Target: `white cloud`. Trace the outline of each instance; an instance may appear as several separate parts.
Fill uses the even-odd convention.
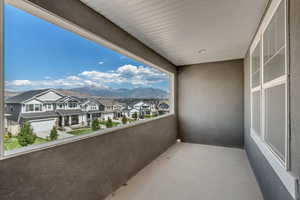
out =
[[[84,71],[76,75],[70,75],[63,79],[50,79],[46,77],[42,80],[34,81],[26,80],[22,80],[6,81],[6,86],[12,89],[19,87],[23,87],[38,88],[69,88],[90,86],[104,88],[108,88],[107,84],[120,84],[124,83],[131,84],[135,86],[150,86],[155,83],[158,83],[164,81],[168,78],[168,75],[153,68],[141,66],[127,65],[121,66],[117,69],[112,71],[104,72],[94,70],[88,71]]]
[[[10,82],[8,81],[7,83],[8,85],[13,86],[28,86],[32,85],[32,82],[28,80],[15,80]]]
[[[118,79],[118,74],[117,74],[113,72],[103,72],[92,70],[94,71],[85,71],[79,74],[80,75],[93,80],[99,80],[105,82],[111,82],[115,80],[117,77]]]
[[[103,61],[99,61],[101,62],[99,62],[97,63],[101,65],[105,63]]]
[[[76,81],[81,80],[81,78],[77,76],[68,76],[67,79],[70,80]]]

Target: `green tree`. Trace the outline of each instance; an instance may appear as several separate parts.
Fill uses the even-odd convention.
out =
[[[57,130],[55,126],[54,125],[50,133],[50,140],[57,140],[58,139],[58,135]]]
[[[132,113],[132,118],[135,120],[137,120],[138,115],[136,111],[133,115]]]
[[[97,118],[93,120],[92,123],[92,130],[95,131],[100,129],[100,123],[98,119]]]
[[[126,116],[124,115],[122,118],[122,122],[123,124],[127,124],[128,120]]]
[[[111,118],[109,116],[108,119],[106,123],[106,127],[109,128],[113,127],[113,123]]]
[[[37,137],[33,132],[33,130],[28,122],[24,123],[19,133],[18,132],[17,140],[18,138],[18,143],[22,146],[26,146],[34,143]]]

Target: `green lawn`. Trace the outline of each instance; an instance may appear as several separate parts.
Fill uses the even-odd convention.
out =
[[[19,144],[17,139],[16,136],[14,136],[11,138],[4,139],[4,149],[7,150],[11,150],[23,147]],[[47,142],[47,140],[42,138],[37,137],[34,144],[32,145],[41,144]]]
[[[84,128],[80,129],[77,129],[72,131],[66,132],[70,134],[76,135],[76,136],[85,134],[93,132],[94,131],[90,128]]]

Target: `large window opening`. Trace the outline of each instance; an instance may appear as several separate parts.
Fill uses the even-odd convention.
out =
[[[72,139],[76,137],[95,133],[100,134],[113,127],[120,127],[163,116],[172,112],[172,74],[153,67],[116,52],[93,41],[87,39],[75,33],[57,26],[9,4],[4,4],[4,54],[5,58],[4,69],[5,111],[5,121],[4,132],[2,133],[4,154],[12,154],[20,152],[31,147],[56,141]]]
[[[254,42],[251,54],[251,129],[254,134],[259,137],[264,144],[281,164],[286,169],[288,169],[289,161],[289,149],[288,108],[288,73],[287,52],[286,5],[286,0],[280,0],[276,9],[268,24],[266,25],[258,39]]]

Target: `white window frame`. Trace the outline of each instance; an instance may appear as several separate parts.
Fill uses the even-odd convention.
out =
[[[75,24],[28,1],[24,0],[0,0],[0,70],[0,142],[0,165],[2,160],[37,151],[50,148],[56,146],[62,145],[92,137],[94,137],[105,134],[128,128],[140,125],[146,123],[175,115],[175,110],[174,106],[175,98],[175,73],[168,71],[153,63],[132,53],[89,31]],[[122,54],[138,61],[144,63],[165,73],[170,76],[170,95],[169,99],[171,108],[170,113],[151,119],[143,120],[139,121],[129,124],[111,128],[93,132],[85,135],[76,136],[72,137],[49,142],[42,144],[28,146],[18,149],[7,152],[4,152],[4,135],[5,131],[4,126],[4,108],[5,104],[3,100],[4,100],[4,78],[3,45],[3,18],[4,2],[29,13],[42,19],[81,36],[97,43],[101,45],[109,48]],[[63,104],[63,109],[65,109],[69,106],[67,104]]]
[[[264,156],[280,179],[288,191],[295,200],[299,197],[298,190],[298,179],[290,173],[290,147],[289,114],[289,94],[288,96],[289,88],[289,65],[288,60],[289,54],[288,49],[288,23],[287,12],[288,4],[287,0],[273,0],[270,4],[268,9],[255,37],[250,47],[250,114],[251,126],[250,130],[252,138]],[[263,78],[264,74],[264,60],[263,43],[264,41],[263,34],[267,27],[271,21],[281,2],[284,2],[285,10],[285,53],[286,57],[285,62],[285,74],[282,76],[268,82],[265,84]],[[273,150],[268,143],[264,141],[265,135],[265,99],[264,94],[265,89],[277,86],[285,83],[286,94],[285,92],[286,106],[285,104],[286,112],[286,119],[285,126],[286,124],[285,139],[285,161],[282,160]],[[261,134],[261,138],[255,132],[252,127],[252,93],[257,90],[261,91]],[[259,87],[252,89],[252,54],[256,47],[259,42],[261,42],[261,72],[260,76],[261,84]],[[276,54],[280,51],[279,51],[274,54]]]
[[[43,112],[43,105],[41,104],[32,103],[28,104],[23,104],[25,105],[24,112],[25,113],[32,113],[39,112]],[[33,109],[34,110],[30,111],[31,110],[27,111],[27,106],[31,106],[29,105],[33,105]],[[40,107],[42,109],[37,111],[36,110],[35,111],[36,107]]]

